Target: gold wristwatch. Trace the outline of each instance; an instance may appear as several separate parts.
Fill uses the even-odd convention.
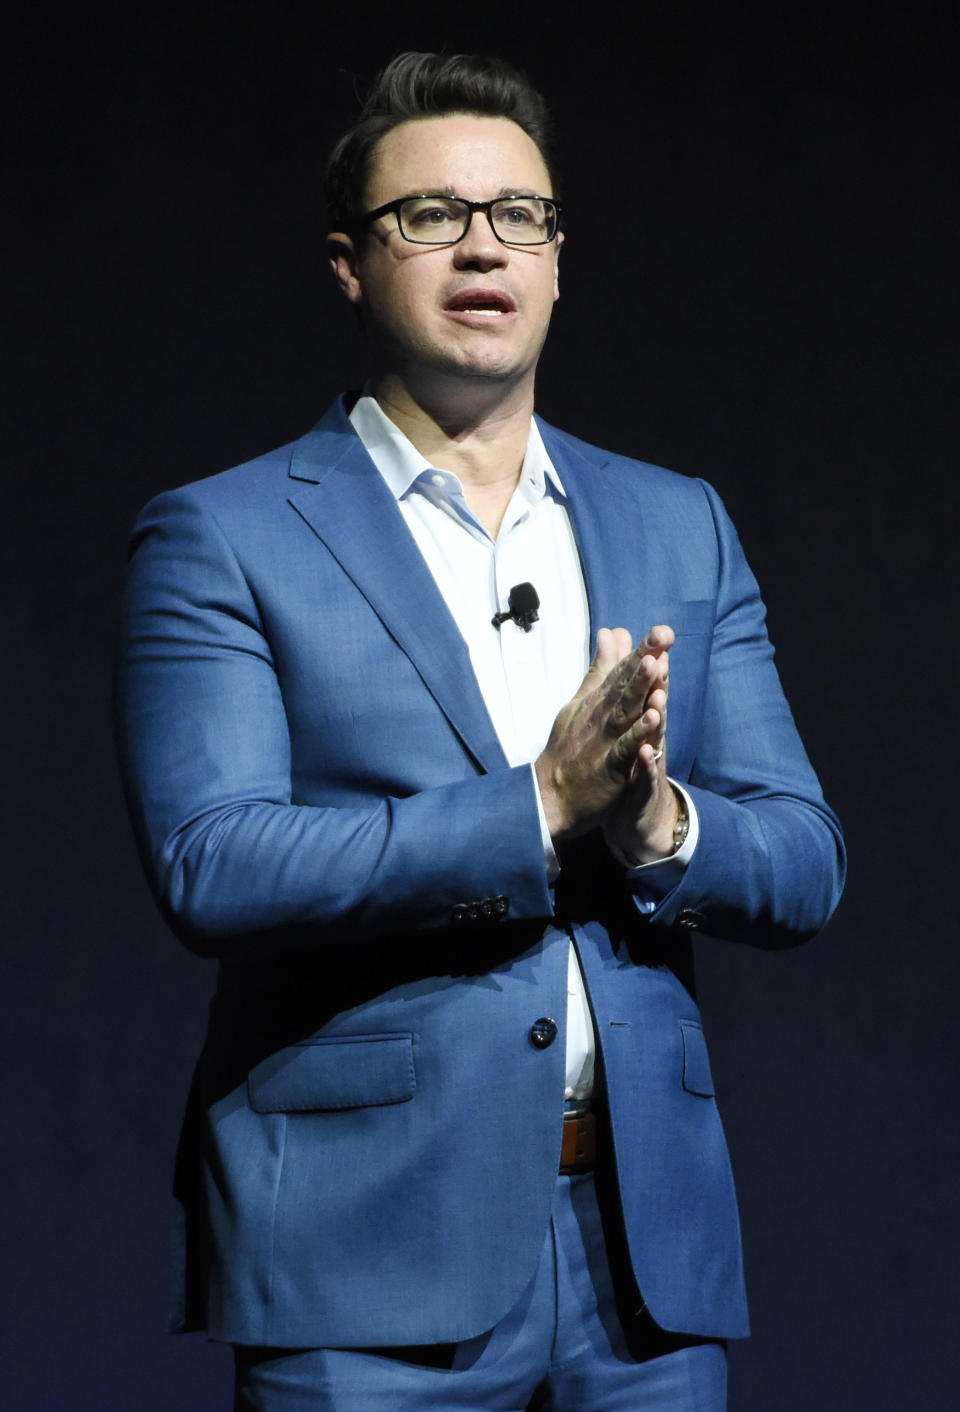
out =
[[[678,816],[673,831],[673,837],[674,853],[678,852],[687,838],[690,822],[686,802],[682,793],[675,786],[671,784],[678,805]]]

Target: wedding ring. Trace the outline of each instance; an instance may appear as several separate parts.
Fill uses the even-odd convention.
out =
[[[652,759],[655,762],[659,760],[662,756],[664,752],[664,748],[662,744],[653,754]]]

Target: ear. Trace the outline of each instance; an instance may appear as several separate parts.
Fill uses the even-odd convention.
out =
[[[334,277],[348,301],[355,305],[360,303],[362,294],[357,247],[353,238],[344,232],[332,232],[327,236],[326,243],[327,254]]]
[[[554,260],[555,264],[554,277],[554,303],[559,299],[559,259],[560,249],[565,237],[563,232],[561,231],[556,234],[555,243]]]

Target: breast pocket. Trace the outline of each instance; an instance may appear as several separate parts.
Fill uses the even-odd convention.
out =
[[[664,623],[670,625],[678,637],[712,634],[715,618],[715,605],[713,600],[672,600],[662,602],[658,605],[647,609],[648,622],[646,627],[659,623]]]
[[[404,1103],[413,1097],[416,1087],[413,1034],[392,1033],[358,1036],[337,1036],[308,1040],[280,1050],[255,1066],[248,1075],[247,1088],[250,1107],[259,1114],[337,1110]]]

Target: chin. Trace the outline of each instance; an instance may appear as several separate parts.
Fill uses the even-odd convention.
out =
[[[488,349],[479,353],[465,350],[444,359],[445,365],[450,372],[462,376],[483,379],[506,381],[515,381],[525,375],[531,367],[531,361],[507,355],[501,350]]]

